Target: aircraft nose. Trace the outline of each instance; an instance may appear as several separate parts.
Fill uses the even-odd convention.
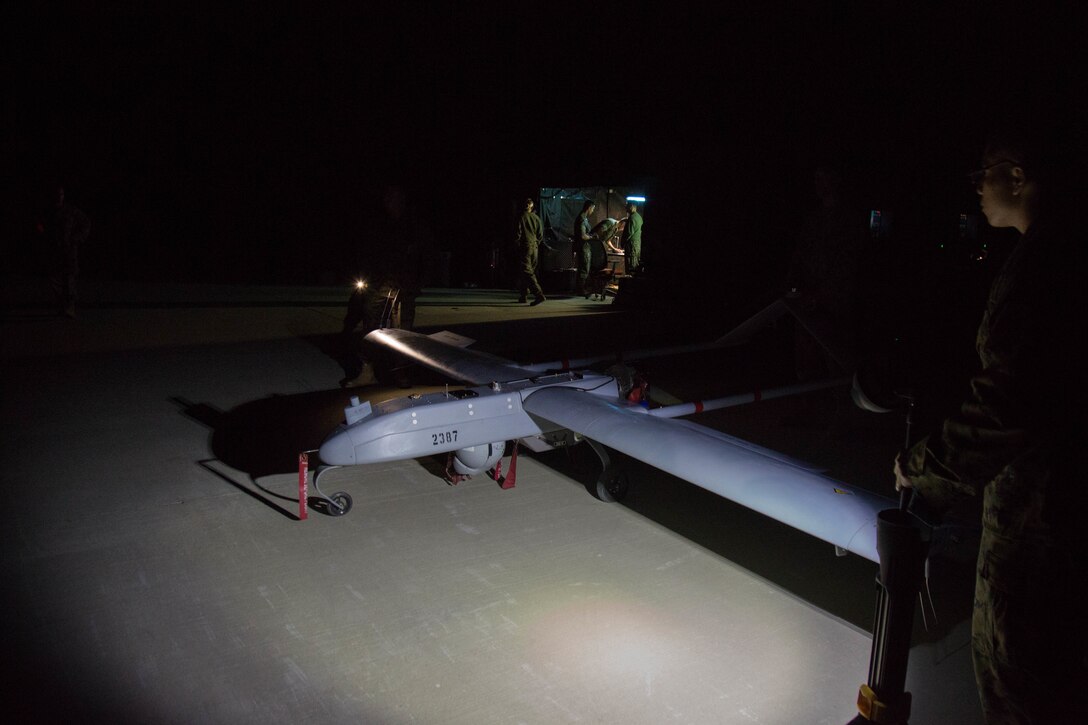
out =
[[[336,465],[341,466],[352,465],[356,464],[355,447],[350,434],[346,429],[333,434],[319,447],[319,456],[322,462],[328,465]]]

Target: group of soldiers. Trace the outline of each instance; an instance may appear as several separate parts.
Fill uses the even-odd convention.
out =
[[[345,387],[359,387],[374,384],[378,379],[374,364],[360,342],[367,332],[384,327],[411,329],[414,325],[415,301],[421,291],[429,260],[434,256],[434,243],[424,225],[408,210],[405,189],[391,184],[383,190],[381,220],[375,228],[372,243],[367,247],[366,258],[357,260],[359,268],[368,270],[367,280],[359,280],[349,303],[343,326],[346,354],[344,364],[347,374],[340,384]],[[517,223],[515,237],[519,258],[517,286],[520,294],[519,302],[526,302],[530,293],[534,296],[530,305],[539,305],[547,299],[536,275],[540,245],[545,244],[542,220],[534,211],[534,200],[526,198],[524,210]],[[580,289],[585,289],[590,270],[593,244],[607,244],[612,251],[623,253],[610,242],[615,233],[615,225],[594,231],[589,220],[595,210],[595,204],[587,201],[577,219],[573,236],[582,243],[578,251]],[[622,236],[622,247],[627,250],[627,268],[634,271],[640,263],[642,218],[635,203],[629,203]]]
[[[626,208],[628,217],[618,223],[608,219],[594,228],[590,220],[596,209],[595,203],[587,199],[575,221],[571,236],[577,261],[578,279],[578,292],[589,298],[592,292],[590,282],[595,248],[626,255],[626,268],[630,273],[635,271],[641,266],[641,243],[643,219],[635,202],[629,202]],[[541,219],[534,211],[534,201],[526,198],[524,210],[517,223],[515,235],[515,244],[518,255],[518,275],[517,286],[520,303],[527,302],[529,292],[533,294],[531,305],[538,305],[547,299],[536,275],[540,245],[545,243],[543,237],[544,231]],[[617,229],[622,223],[622,230],[620,247],[611,243]]]

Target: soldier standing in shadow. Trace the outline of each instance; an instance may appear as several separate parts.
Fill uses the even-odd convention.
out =
[[[429,229],[423,221],[410,212],[406,190],[401,185],[387,185],[382,192],[382,212],[358,248],[357,268],[360,272],[355,291],[350,300],[342,331],[350,356],[348,375],[341,382],[342,387],[356,387],[370,385],[378,381],[374,362],[363,349],[362,339],[373,330],[391,327],[408,330],[414,327],[416,302],[434,258],[435,246]],[[406,377],[401,369],[397,375],[397,383],[403,387],[407,385]]]
[[[74,319],[76,315],[75,308],[78,296],[79,248],[90,234],[90,222],[86,214],[66,200],[64,186],[57,186],[54,192],[53,199],[38,227],[39,232],[44,236],[50,282],[56,298],[60,314]]]
[[[826,344],[833,342],[838,359],[799,323],[795,337],[795,364],[798,381],[805,382],[854,371],[843,369],[845,358],[853,355],[859,263],[867,235],[866,219],[844,203],[842,175],[832,166],[820,166],[813,173],[813,191],[818,205],[804,220],[787,277],[786,285],[792,305],[797,307],[798,317],[803,317],[822,330]]]
[[[896,489],[914,489],[913,510],[934,521],[974,497],[982,496],[982,534],[976,569],[972,633],[972,654],[979,695],[987,724],[1088,723],[1088,632],[1080,587],[1088,568],[1088,540],[1083,533],[1088,502],[1080,457],[1087,444],[1082,359],[1074,340],[1083,331],[1085,252],[1080,225],[1071,211],[1079,166],[1069,160],[1072,134],[1019,125],[990,137],[978,169],[969,176],[980,198],[982,211],[991,227],[1013,227],[1022,235],[993,283],[977,334],[979,365],[961,407],[934,432],[895,459]]]

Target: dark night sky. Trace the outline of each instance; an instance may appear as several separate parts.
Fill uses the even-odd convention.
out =
[[[232,6],[177,4],[173,11],[114,3],[111,10],[4,10],[6,97],[4,155],[16,188],[5,200],[5,247],[17,246],[37,197],[54,178],[67,179],[75,201],[95,219],[94,248],[86,263],[91,272],[201,280],[280,281],[293,267],[307,283],[336,265],[365,228],[376,185],[393,178],[417,188],[415,203],[465,267],[506,230],[511,202],[540,186],[652,183],[646,236],[680,249],[713,241],[743,263],[767,263],[769,253],[751,251],[785,237],[804,202],[813,163],[831,160],[845,165],[862,205],[894,208],[900,218],[925,226],[961,210],[971,199],[959,181],[977,157],[982,131],[1013,97],[1061,97],[1072,86],[1073,16],[994,14],[992,3],[970,2],[931,12],[908,3],[820,3],[702,8],[703,4],[665,3],[646,11],[618,3],[540,5],[501,12],[408,2],[385,8],[369,3],[319,6],[279,3]]]

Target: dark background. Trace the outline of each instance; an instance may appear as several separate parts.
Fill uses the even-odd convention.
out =
[[[457,3],[275,3],[238,5],[99,3],[93,11],[74,5],[14,4],[3,11],[5,95],[3,253],[6,272],[35,274],[32,226],[50,186],[61,181],[95,225],[81,256],[85,273],[103,278],[252,283],[345,283],[357,247],[375,243],[365,234],[383,183],[397,182],[411,188],[413,206],[452,257],[452,284],[506,284],[487,272],[488,250],[507,241],[518,200],[544,186],[612,185],[647,188],[645,254],[658,268],[689,269],[694,287],[719,284],[743,290],[773,286],[783,273],[798,222],[811,205],[812,166],[827,162],[843,167],[854,207],[883,209],[894,221],[896,255],[954,240],[959,213],[977,213],[977,202],[962,175],[976,166],[986,128],[1009,108],[1063,104],[1077,84],[1078,24],[1071,11],[1034,7],[1014,13],[983,2],[958,2],[930,11],[915,3],[696,4],[658,3],[650,10],[619,3],[519,4],[501,12]]]

